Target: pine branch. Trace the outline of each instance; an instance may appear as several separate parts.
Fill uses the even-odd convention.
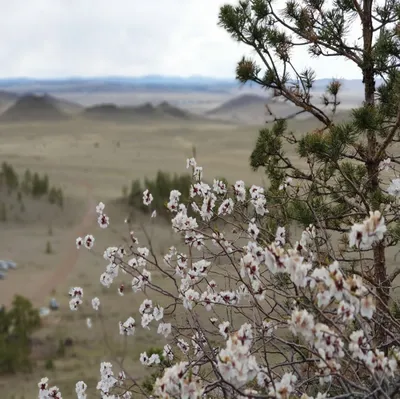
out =
[[[361,8],[361,6],[358,2],[357,0],[352,0],[352,2],[362,22],[363,20],[364,22],[364,14]]]
[[[395,280],[398,275],[400,275],[400,267],[396,268],[389,276],[389,281],[392,282]]]
[[[396,120],[389,133],[385,140],[381,145],[378,150],[375,157],[375,161],[377,162],[381,160],[384,154],[386,149],[390,144],[392,142],[397,130],[400,128],[400,106],[399,106],[397,115]]]
[[[355,185],[353,181],[346,175],[340,166],[338,162],[335,162],[335,165],[337,169],[345,180],[349,183],[354,190],[360,197],[365,207],[366,214],[368,214],[370,210],[370,207],[366,199],[363,195],[358,189]]]
[[[298,28],[287,23],[277,15],[273,9],[271,4],[271,13],[278,22],[283,26],[296,34],[300,37],[314,43],[329,49],[333,51],[337,54],[345,57],[353,61],[356,65],[360,66],[362,64],[362,60],[348,48],[346,44],[339,38],[340,43],[340,47],[332,45],[326,42],[315,36],[311,40],[309,35],[300,31]]]

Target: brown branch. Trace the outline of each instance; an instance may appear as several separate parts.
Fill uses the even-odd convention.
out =
[[[375,162],[376,162],[380,161],[386,149],[390,144],[395,136],[396,132],[400,127],[400,108],[399,106],[395,123],[392,127],[388,135],[377,151],[375,158]]]

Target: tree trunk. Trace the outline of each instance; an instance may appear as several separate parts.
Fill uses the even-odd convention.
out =
[[[390,293],[391,284],[388,277],[387,272],[385,254],[385,244],[379,243],[373,248],[374,278],[376,285],[377,303],[375,316],[377,320],[375,328],[375,335],[377,344],[380,345],[385,343],[387,339],[386,324]],[[365,105],[372,108],[375,107],[375,75],[372,54],[373,25],[372,22],[372,6],[373,0],[365,0],[363,4],[363,36],[364,42],[363,71],[364,95]],[[367,155],[366,164],[369,181],[368,191],[371,199],[370,204],[372,211],[379,210],[380,202],[375,194],[379,192],[379,166],[380,160],[376,159],[377,143],[377,139],[376,132],[372,130],[367,130]]]

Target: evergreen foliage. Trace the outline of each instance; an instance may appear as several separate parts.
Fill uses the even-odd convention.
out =
[[[287,0],[284,9],[273,0],[241,0],[235,5],[225,5],[220,8],[219,24],[237,41],[249,46],[259,59],[243,57],[236,66],[236,78],[243,83],[252,82],[301,108],[293,116],[303,113],[311,114],[320,124],[319,128],[300,137],[294,132],[288,131],[286,121],[275,117],[273,124],[261,129],[249,162],[255,170],[263,167],[269,179],[268,198],[281,224],[286,225],[296,222],[306,226],[311,223],[322,231],[347,233],[348,225],[360,222],[372,211],[386,211],[386,221],[389,231],[385,240],[374,246],[372,255],[363,260],[364,270],[368,270],[367,277],[374,285],[380,298],[379,311],[383,312],[390,300],[391,286],[400,269],[389,274],[386,256],[388,246],[398,245],[400,208],[387,191],[389,182],[381,163],[390,157],[392,164],[398,164],[399,158],[396,144],[400,139],[400,2],[393,0],[379,2],[375,0],[336,0],[330,5],[324,0]],[[334,79],[328,85],[321,101],[311,95],[316,75],[311,67],[300,70],[293,59],[293,50],[298,46],[306,47],[311,57],[340,57],[357,66],[363,79],[364,97],[362,105],[353,110],[351,121],[335,124],[334,115],[340,107],[341,81]],[[339,250],[335,247],[335,256],[345,267],[354,254],[346,247]],[[300,167],[284,151],[288,144],[295,150],[305,167]],[[349,40],[349,31],[358,29],[360,40]],[[291,190],[279,189],[286,178],[291,178]],[[381,330],[379,334],[383,342],[388,335]],[[359,260],[354,272],[361,273]]]
[[[40,327],[40,319],[38,311],[34,309],[30,301],[23,297],[16,295],[9,310],[3,307],[0,311],[0,373],[15,373],[21,371],[31,371],[31,363],[30,359],[31,347],[30,337],[33,332]]]
[[[182,196],[181,195],[182,200],[187,201],[189,198],[189,192],[192,181],[190,174],[176,175],[178,174],[172,175],[163,171],[159,171],[154,179],[145,178],[143,183],[138,179],[132,182],[130,191],[128,197],[128,204],[131,206],[144,212],[148,211],[149,209],[156,210],[159,214],[167,216],[169,215],[166,208],[166,202],[168,200],[171,190],[177,190],[181,192]],[[150,208],[143,204],[143,193],[147,188],[153,196],[153,201]]]

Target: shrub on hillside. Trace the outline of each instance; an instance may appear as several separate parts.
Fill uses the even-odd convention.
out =
[[[0,187],[2,186],[6,187],[9,193],[14,191],[20,187],[20,191],[18,191],[17,196],[18,201],[22,202],[22,194],[29,195],[35,198],[41,198],[47,194],[50,204],[55,204],[62,208],[63,206],[63,193],[61,188],[51,187],[48,175],[46,174],[40,176],[36,171],[33,175],[28,168],[25,172],[23,178],[19,184],[20,179],[12,166],[5,162],[4,161],[0,174]]]
[[[39,174],[35,172],[33,176],[32,183],[32,196],[35,197],[41,197],[47,194],[49,190],[49,179],[47,175],[45,175],[42,177],[39,176]]]
[[[159,171],[154,179],[146,178],[143,183],[138,179],[132,182],[130,191],[128,195],[128,204],[131,206],[144,212],[148,212],[148,207],[143,204],[143,192],[147,189],[153,195],[152,209],[163,215],[167,215],[166,206],[166,200],[169,196],[170,191],[174,189],[179,190],[182,194],[182,198],[189,200],[189,193],[191,182],[191,176],[188,174],[177,175],[177,174],[172,175],[163,171]]]
[[[153,355],[158,357],[160,361],[157,367],[153,370],[151,374],[144,379],[142,386],[147,395],[151,395],[153,391],[154,383],[155,385],[156,380],[162,376],[162,370],[171,366],[172,364],[168,357],[163,354],[164,352],[163,348],[151,348],[140,355],[142,363],[145,363],[149,361]]]
[[[14,373],[22,371],[30,371],[31,367],[31,362],[30,358],[31,350],[31,345],[30,338],[32,333],[40,327],[40,317],[38,311],[34,308],[29,300],[21,296],[16,295],[9,310],[3,307],[0,311],[0,373]]]
[[[53,252],[52,246],[49,240],[48,242],[47,240],[45,252],[47,254],[52,254]]]
[[[61,188],[56,188],[52,187],[49,192],[48,195],[48,199],[51,204],[56,204],[60,207],[62,208],[63,206],[63,193]]]
[[[12,166],[6,162],[3,162],[0,174],[0,181],[1,185],[5,185],[5,186],[10,194],[13,191],[18,188],[19,184],[19,180],[18,176],[16,172]]]
[[[31,194],[32,192],[32,175],[30,170],[28,169],[27,169],[24,174],[24,176],[21,184],[21,188],[24,194]]]

